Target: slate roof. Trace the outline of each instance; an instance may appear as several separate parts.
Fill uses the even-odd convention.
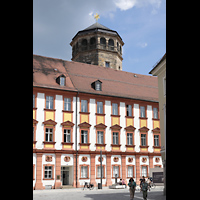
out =
[[[103,25],[98,23],[98,22],[95,23],[88,27],[82,30],[78,31],[76,35],[72,38],[73,41],[75,37],[76,39],[76,36],[81,35],[83,35],[87,33],[95,32],[95,33],[99,32],[111,34],[119,36],[120,39],[122,40],[121,36],[119,35],[117,31],[109,29],[109,28]]]
[[[158,102],[158,84],[157,77],[150,76],[138,74],[106,68],[101,66],[94,65],[71,61],[67,61],[60,59],[46,57],[37,55],[33,55],[33,86],[38,87],[50,88],[71,91],[76,91],[93,94],[111,96],[126,98],[137,99],[141,100]],[[92,88],[91,85],[95,80],[100,80],[102,83],[102,91],[97,91]],[[56,78],[62,74],[66,76],[66,86],[61,86],[56,82]]]

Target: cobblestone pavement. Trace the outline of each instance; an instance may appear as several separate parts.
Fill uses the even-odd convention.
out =
[[[69,189],[65,189],[39,190],[34,190],[33,193],[33,200],[67,200],[71,199],[76,200],[122,200],[128,200],[130,199],[129,190],[127,189],[109,189],[105,187],[101,191],[96,188],[93,190],[82,190],[82,188]],[[148,196],[147,199],[150,200],[166,200],[166,196],[163,196],[163,188],[155,188],[148,192]],[[142,196],[142,192],[136,191],[135,194],[134,200],[138,200],[143,199]]]

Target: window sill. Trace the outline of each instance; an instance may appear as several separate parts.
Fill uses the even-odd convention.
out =
[[[56,109],[50,109],[44,108],[44,111],[56,111]]]
[[[51,142],[43,141],[44,144],[55,144],[57,142]]]
[[[120,117],[120,115],[115,115],[111,114],[111,117]]]
[[[88,146],[92,143],[79,143],[79,145],[84,146]]]
[[[43,178],[43,180],[54,180],[54,178],[48,179]]]
[[[95,113],[95,115],[100,116],[105,116],[106,114],[101,113],[103,114],[99,113]]]
[[[149,119],[146,117],[139,117],[139,119],[147,119],[145,120]]]
[[[143,146],[141,145],[138,147],[143,148],[148,148],[150,146]]]
[[[72,111],[62,110],[62,112],[67,113],[73,113],[75,111]]]
[[[134,116],[125,116],[125,118],[132,118],[133,120]]]
[[[101,144],[95,143],[96,146],[101,146],[105,147],[107,145],[105,144]]]
[[[135,147],[135,145],[124,145],[127,147]]]
[[[157,118],[152,118],[152,120],[159,121],[161,119]]]
[[[61,144],[66,145],[73,145],[75,143],[71,142],[61,142]]]
[[[120,144],[111,144],[112,147],[120,147],[122,145]]]
[[[153,146],[153,148],[161,148],[161,146]]]
[[[90,112],[79,112],[79,114],[90,114]]]

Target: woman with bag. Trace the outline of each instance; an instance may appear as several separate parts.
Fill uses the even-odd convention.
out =
[[[135,183],[133,178],[130,178],[128,185],[129,186],[130,196],[130,200],[133,200],[136,186],[136,183]]]

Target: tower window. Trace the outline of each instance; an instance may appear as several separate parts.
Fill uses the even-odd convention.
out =
[[[110,62],[105,62],[105,65],[108,69],[110,66]]]
[[[83,50],[87,50],[87,40],[85,39],[83,39],[81,45],[82,45],[81,49]]]
[[[108,43],[109,49],[110,50],[114,50],[114,43],[113,39],[109,39]]]
[[[106,40],[103,36],[101,39],[100,37],[100,45],[102,49],[106,49]]]
[[[90,49],[95,49],[96,47],[96,40],[93,36],[90,40]]]

